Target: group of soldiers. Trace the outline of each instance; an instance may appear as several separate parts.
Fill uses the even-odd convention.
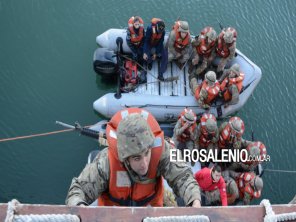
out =
[[[239,117],[233,117],[218,128],[216,119],[212,114],[206,113],[198,120],[192,110],[186,108],[181,114],[174,130],[173,139],[166,138],[157,121],[148,111],[140,108],[128,108],[117,112],[107,124],[106,135],[108,147],[100,151],[92,163],[87,164],[79,176],[73,179],[67,195],[66,204],[73,206],[86,206],[98,199],[99,206],[176,206],[175,200],[181,199],[186,206],[200,207],[202,205],[220,205],[225,206],[241,201],[245,204],[249,204],[252,199],[260,197],[263,186],[263,181],[255,172],[256,167],[265,158],[266,150],[264,144],[258,141],[254,142],[243,139],[244,123]],[[181,153],[185,149],[194,150],[209,149],[245,149],[250,156],[261,157],[247,162],[237,162],[220,165],[216,163],[202,163],[202,169],[196,172],[190,167],[191,163],[180,161],[171,161],[170,152],[172,148]],[[164,178],[172,189],[172,193],[164,188]]]
[[[189,29],[189,25],[187,21],[176,21],[171,31],[166,45],[164,45],[165,28],[165,24],[163,20],[158,18],[153,18],[148,26],[145,33],[144,27],[144,23],[141,17],[134,16],[129,19],[126,39],[128,45],[132,52],[133,59],[144,66],[144,77],[142,77],[143,82],[147,82],[147,70],[152,69],[152,62],[158,58],[160,61],[160,69],[158,75],[160,81],[164,81],[163,74],[166,71],[168,62],[175,62],[181,70],[188,62],[190,78],[190,87],[201,108],[208,109],[213,101],[219,96],[225,100],[225,106],[236,104],[239,100],[239,93],[242,92],[244,75],[241,71],[239,64],[232,65],[230,69],[224,70],[226,64],[234,58],[235,54],[237,33],[235,29],[231,27],[222,30],[218,36],[213,27],[207,26],[192,40]],[[207,69],[218,56],[219,62],[216,72],[212,71],[208,71],[202,84],[198,84],[198,79]],[[217,76],[221,77],[218,80]]]
[[[212,151],[216,150],[218,154],[224,149],[239,150],[246,149],[247,156],[251,158],[244,162],[231,162],[218,165],[216,162],[212,164],[212,170],[209,169],[197,172],[195,176],[202,190],[205,191],[206,200],[208,204],[234,204],[237,200],[242,200],[244,204],[249,204],[252,199],[260,197],[263,186],[263,181],[255,172],[257,167],[261,162],[266,161],[267,154],[265,145],[259,141],[250,141],[243,139],[245,129],[243,120],[236,116],[229,119],[229,121],[224,122],[218,127],[216,117],[212,114],[208,113],[204,113],[198,122],[196,114],[191,109],[185,108],[179,117],[177,124],[175,125],[173,139],[176,148],[182,151],[185,149],[194,150],[194,149],[201,150]],[[204,181],[211,180],[217,173],[219,182],[213,183],[217,185],[219,189],[213,187],[209,188],[209,184],[204,186]],[[201,163],[206,168],[211,163]]]
[[[79,176],[73,178],[66,200],[66,204],[72,206],[86,206],[97,200],[100,206],[176,206],[175,198],[180,198],[186,206],[197,207],[216,204],[224,206],[241,201],[245,204],[249,204],[252,199],[260,197],[263,186],[263,181],[254,171],[266,155],[266,149],[263,143],[259,141],[255,142],[243,139],[244,127],[244,122],[237,116],[231,118],[218,127],[217,120],[213,114],[206,112],[198,120],[196,115],[191,109],[185,108],[179,117],[174,129],[173,139],[164,138],[164,134],[155,118],[148,111],[138,108],[127,108],[116,113],[108,123],[106,129],[106,138],[108,147],[100,151],[92,163],[87,164]],[[127,43],[131,50],[133,59],[147,68],[146,72],[152,68],[152,62],[159,57],[161,63],[158,77],[159,81],[164,81],[163,74],[167,67],[167,63],[174,61],[181,70],[188,62],[191,88],[201,108],[209,109],[216,96],[222,96],[227,104],[237,104],[242,87],[244,76],[238,64],[234,64],[228,69],[224,69],[227,63],[235,57],[237,31],[232,26],[222,30],[219,36],[212,27],[205,27],[195,39],[191,39],[188,22],[184,21],[176,21],[170,34],[166,45],[164,47],[165,25],[163,19],[153,18],[145,31],[143,19],[138,16],[133,16],[128,20]],[[253,161],[227,163],[229,164],[202,163],[202,169],[196,172],[192,170],[190,162],[172,161],[170,155],[172,148],[182,154],[183,150],[215,150],[219,152],[224,149],[235,150],[246,150],[248,156],[260,157]],[[216,72],[208,70],[202,83],[198,84],[199,76],[204,73],[216,57],[220,57]],[[164,178],[172,189],[172,194],[164,188]]]

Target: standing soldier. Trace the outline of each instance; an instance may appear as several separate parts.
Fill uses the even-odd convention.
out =
[[[162,81],[164,80],[163,75],[167,67],[167,56],[165,52],[163,44],[164,40],[165,32],[165,24],[162,19],[156,18],[151,19],[151,24],[147,27],[146,31],[146,35],[144,43],[143,54],[143,58],[145,62],[145,65],[148,70],[151,70],[152,66],[152,62],[156,60],[157,57],[161,58],[160,70],[159,71],[158,75],[158,79]]]
[[[197,136],[197,132],[196,115],[191,109],[185,108],[181,113],[177,122],[174,129],[173,142],[174,140],[175,145],[178,149],[182,150],[186,148],[192,151],[194,147],[194,141],[196,140]]]
[[[134,60],[140,63],[141,63],[143,55],[143,48],[145,33],[144,27],[144,23],[141,17],[137,16],[134,16],[129,19],[128,24],[127,34],[126,38],[127,44],[131,50],[133,59]]]
[[[237,104],[239,101],[239,95],[242,90],[243,86],[244,74],[240,72],[240,68],[239,64],[235,63],[237,64],[232,65],[230,69],[224,71],[219,81],[221,85],[221,91],[223,98],[226,102],[225,106]]]
[[[163,178],[167,180],[169,185],[173,188],[174,193],[184,199],[185,205],[191,205],[195,207],[200,207],[200,194],[199,187],[194,178],[191,169],[184,163],[174,162],[170,162],[170,153],[171,145],[164,140],[164,135],[157,122],[153,116],[145,110],[137,108],[129,108],[116,113],[107,125],[106,134],[109,147],[99,152],[94,161],[86,166],[78,178],[73,178],[66,200],[66,204],[71,206],[88,205],[98,199],[99,206],[145,206],[149,205],[158,207],[163,206],[163,197],[164,191]]]
[[[190,45],[191,39],[189,30],[189,26],[187,21],[176,21],[172,31],[170,33],[168,41],[168,47],[167,45],[168,51],[168,62],[172,62],[174,60],[179,68],[181,69],[185,63],[186,63],[190,56]]]
[[[220,89],[220,85],[218,81],[216,79],[216,73],[212,71],[208,71],[205,76],[205,80],[199,85],[196,78],[192,78],[190,82],[191,89],[197,101],[201,108],[205,109],[209,109],[212,103],[217,97],[219,95]]]
[[[192,63],[190,67],[190,75],[194,69],[194,67],[196,67],[201,60],[202,64],[196,69],[195,73],[197,76],[201,74],[211,63],[215,57],[215,46],[217,38],[217,35],[215,30],[211,27],[207,26],[201,32],[199,36],[192,41],[193,51],[193,56]]]
[[[219,35],[218,38],[218,40],[216,48],[216,54],[220,59],[220,61],[218,65],[217,72],[218,76],[222,75],[224,68],[228,62],[232,60],[235,56],[236,44],[237,33],[235,29],[231,27],[226,28],[228,29],[223,29]]]

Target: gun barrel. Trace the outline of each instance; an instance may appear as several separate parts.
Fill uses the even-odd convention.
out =
[[[55,123],[62,126],[66,128],[72,129],[76,129],[75,126],[70,125],[59,121],[56,121]]]

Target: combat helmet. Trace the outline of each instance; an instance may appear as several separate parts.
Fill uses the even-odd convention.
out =
[[[210,26],[210,30],[206,33],[206,37],[212,41],[215,41],[217,37],[217,34],[215,30],[211,27]]]
[[[208,71],[205,75],[205,79],[207,80],[208,84],[212,86],[213,85],[215,84],[216,80],[216,73],[213,71]]]
[[[155,139],[150,127],[146,120],[140,114],[136,113],[130,114],[122,120],[120,122],[117,129],[117,147],[119,160],[122,162],[130,156],[135,155],[141,154],[143,152],[148,148],[152,147]]]
[[[235,29],[231,27],[227,28],[224,34],[223,38],[225,42],[229,44],[235,41],[236,41],[236,37],[237,33]]]
[[[206,128],[209,133],[212,133],[216,131],[217,129],[217,123],[214,119],[210,119],[209,117],[205,123]]]
[[[229,121],[230,126],[232,130],[234,130],[236,134],[242,135],[244,132],[245,127],[244,126],[244,122],[238,117],[232,117]]]
[[[187,21],[178,21],[179,27],[178,31],[181,32],[185,32],[185,33],[189,32],[189,25]]]
[[[183,112],[181,113],[181,117],[184,121],[192,124],[195,123],[196,119],[196,115],[195,114],[192,110],[192,109],[185,108]]]

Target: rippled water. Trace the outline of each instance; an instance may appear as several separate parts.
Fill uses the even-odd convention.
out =
[[[263,77],[253,96],[238,114],[246,123],[246,138],[251,139],[251,130],[254,131],[255,139],[265,142],[272,161],[266,164],[267,169],[275,169],[296,170],[295,157],[296,153],[295,118],[295,73],[294,69],[296,28],[294,24],[296,20],[296,0],[237,1],[233,0],[221,1],[172,1],[168,0],[156,1],[120,1],[110,0],[90,1],[66,0],[60,1],[32,0],[22,1],[12,0],[8,1],[0,0],[0,138],[4,138],[60,130],[54,123],[56,119],[73,124],[78,119],[83,126],[97,122],[100,118],[92,109],[92,101],[115,88],[114,84],[102,82],[92,69],[92,56],[96,46],[94,37],[112,27],[126,27],[129,17],[136,14],[141,15],[146,23],[153,17],[160,17],[164,19],[168,28],[172,26],[175,19],[180,18],[189,21],[192,33],[197,34],[205,25],[210,25],[219,30],[218,20],[225,26],[235,26],[238,31],[238,48],[262,69]],[[96,147],[96,141],[83,137],[71,132],[48,136],[0,143],[0,202],[6,202],[13,198],[28,203],[49,203],[63,204],[72,177],[78,175],[85,164],[88,153]],[[295,174],[265,172],[264,177],[265,184],[263,197],[270,199],[272,203],[287,203],[295,194]]]

